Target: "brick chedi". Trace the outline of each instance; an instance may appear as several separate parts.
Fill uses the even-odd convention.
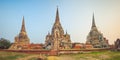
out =
[[[57,7],[56,16],[55,22],[52,28],[51,35],[49,32],[48,35],[46,37],[45,44],[45,48],[48,49],[56,50],[63,49],[70,49],[71,47],[71,41],[70,36],[66,31],[66,34],[64,34],[64,31],[61,25],[59,15],[58,9]]]
[[[14,43],[13,43],[9,49],[22,49],[24,45],[29,45],[30,43],[30,41],[27,35],[26,28],[25,30],[25,25],[24,16],[23,18],[21,30],[19,34],[19,35],[16,36],[15,39]]]
[[[86,44],[90,44],[93,45],[94,48],[107,48],[109,46],[108,42],[109,41],[104,38],[102,33],[98,31],[98,30],[95,23],[94,15],[93,13],[92,25],[91,29],[87,37],[87,39]]]

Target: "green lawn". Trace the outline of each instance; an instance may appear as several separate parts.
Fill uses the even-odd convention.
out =
[[[60,55],[58,58],[62,60],[68,59],[71,60],[120,60],[120,52],[107,51],[103,51],[101,52],[96,52],[84,53],[74,54],[64,55]]]
[[[101,52],[94,52],[86,53],[72,54],[65,55],[55,56],[47,56],[47,60],[120,60],[120,52],[110,51],[103,51]],[[37,57],[39,57],[39,55],[33,54],[18,53],[12,52],[1,52],[0,50],[0,60],[24,60],[22,59],[27,60],[37,60],[36,56]]]
[[[10,52],[1,52],[0,50],[0,60],[18,60],[16,59],[21,58],[29,56],[29,54],[20,53]]]

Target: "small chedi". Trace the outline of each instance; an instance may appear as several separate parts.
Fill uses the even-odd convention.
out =
[[[102,33],[98,31],[98,30],[95,23],[94,15],[93,13],[92,25],[91,29],[87,37],[87,39],[86,44],[90,44],[95,48],[108,48],[109,47],[108,40],[104,37]]]
[[[12,45],[9,49],[22,49],[24,45],[29,45],[30,43],[30,41],[27,35],[26,28],[25,30],[25,25],[24,16],[23,18],[21,30],[19,34],[19,35],[16,36],[15,39],[14,43]]]
[[[120,50],[120,39],[119,38],[114,42],[115,44],[115,49],[116,49]]]
[[[61,25],[59,15],[58,9],[57,7],[56,16],[55,22],[52,28],[51,35],[49,32],[47,36],[46,35],[45,45],[45,49],[59,50],[60,49],[69,49],[73,46],[71,46],[71,41],[70,36],[66,31],[66,34],[64,34],[64,31]]]

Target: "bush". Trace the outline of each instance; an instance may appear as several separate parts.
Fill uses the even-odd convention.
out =
[[[10,41],[6,39],[2,38],[0,38],[0,49],[8,49],[11,45]]]

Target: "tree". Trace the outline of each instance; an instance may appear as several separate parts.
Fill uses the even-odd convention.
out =
[[[7,49],[11,46],[11,42],[9,40],[2,38],[0,38],[0,49]]]

